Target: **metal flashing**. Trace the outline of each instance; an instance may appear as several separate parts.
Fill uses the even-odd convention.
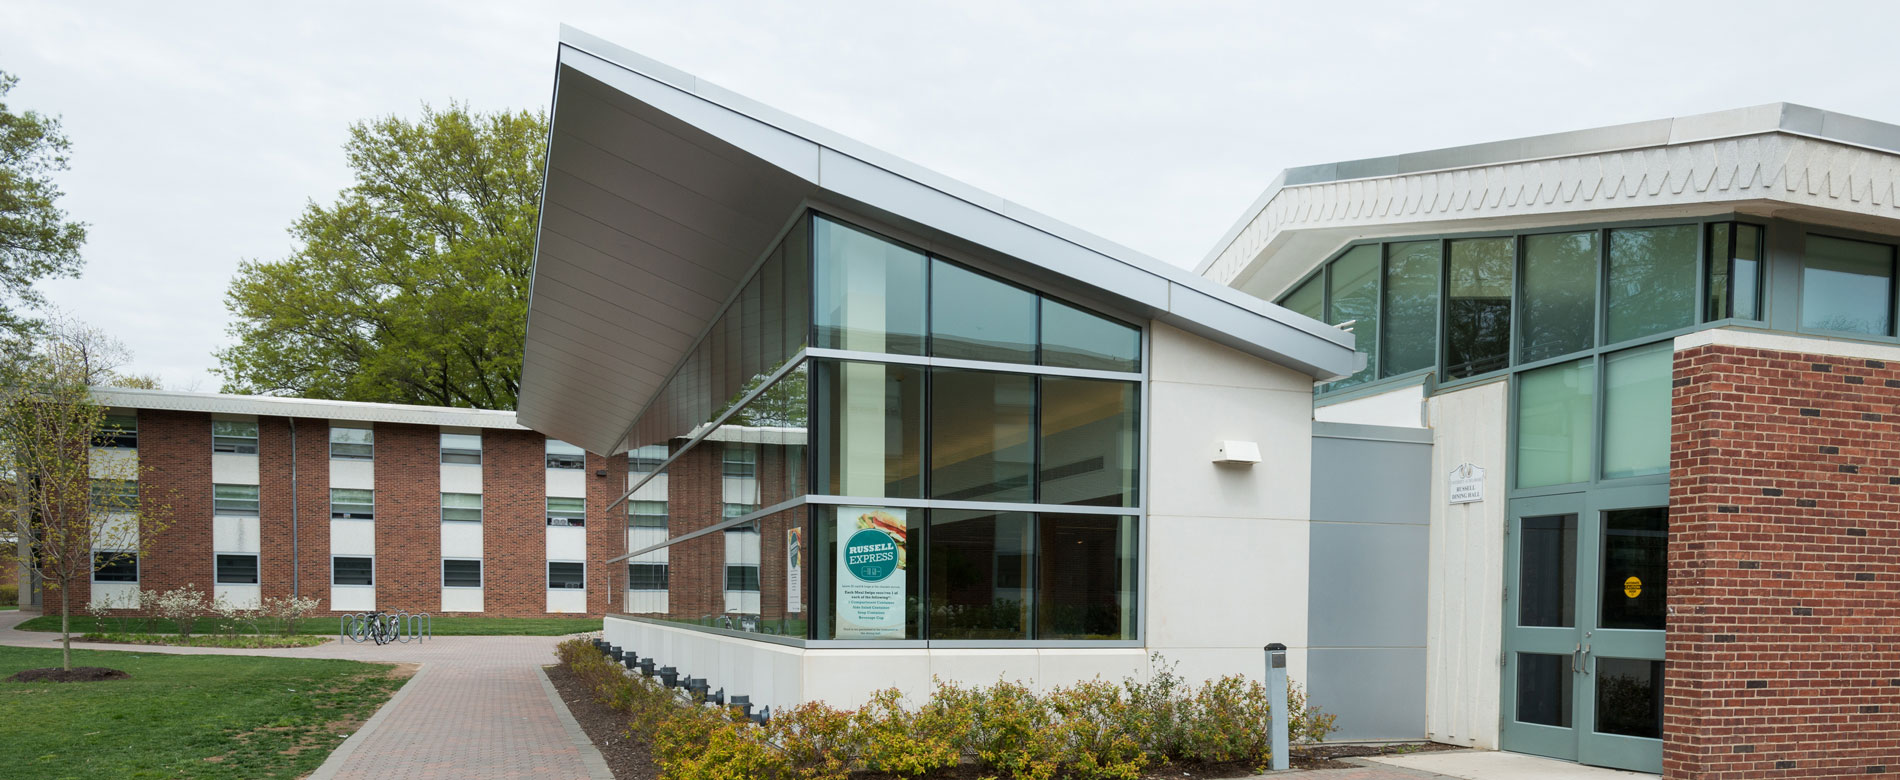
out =
[[[514,412],[463,408],[324,400],[318,399],[95,387],[92,391],[96,403],[113,408],[199,412],[211,414],[313,418],[354,422],[429,425],[466,428],[529,430],[516,422]]]

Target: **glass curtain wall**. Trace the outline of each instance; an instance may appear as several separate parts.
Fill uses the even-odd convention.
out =
[[[1142,339],[1138,328],[815,213],[787,234],[634,426],[629,442],[637,462],[629,492],[629,611],[706,627],[814,640],[1133,640],[1136,635]]]

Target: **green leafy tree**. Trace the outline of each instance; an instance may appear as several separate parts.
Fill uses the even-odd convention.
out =
[[[68,142],[61,132],[58,120],[32,111],[14,112],[3,100],[18,81],[16,77],[0,71],[0,326],[17,338],[34,323],[20,311],[42,305],[45,299],[32,287],[40,279],[77,276],[83,263],[79,252],[86,236],[86,225],[69,220],[57,203],[62,193],[53,180],[53,175],[68,168]]]
[[[285,260],[243,262],[226,295],[235,345],[217,352],[226,391],[348,400],[513,409],[519,384],[530,274],[547,133],[546,115],[526,112],[479,114],[453,103],[443,112],[427,108],[416,122],[394,117],[353,125],[345,150],[356,181],[329,206],[310,204],[290,230],[301,247]]]

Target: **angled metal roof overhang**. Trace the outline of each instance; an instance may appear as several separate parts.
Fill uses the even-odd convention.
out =
[[[820,203],[858,211],[949,245],[979,247],[1021,265],[1011,269],[1032,280],[1117,306],[1323,379],[1349,374],[1355,362],[1349,334],[1119,246],[783,114],[572,28],[562,29],[518,414],[520,423],[599,454],[621,451],[629,429],[788,224],[807,204]]]

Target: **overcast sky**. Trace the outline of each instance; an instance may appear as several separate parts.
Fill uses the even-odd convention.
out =
[[[91,227],[84,278],[46,284],[53,301],[123,338],[137,354],[133,371],[157,373],[168,388],[217,391],[213,350],[229,342],[223,294],[239,260],[281,258],[293,249],[286,229],[308,201],[328,203],[350,180],[340,149],[350,122],[460,99],[481,110],[547,107],[559,24],[565,22],[856,139],[1175,264],[1194,266],[1281,168],[1786,101],[1900,123],[1893,53],[1900,3],[1334,3],[778,2],[532,3],[528,2],[124,3],[6,0],[0,7],[0,68],[21,78],[7,103],[61,116],[73,147],[62,206]]]

